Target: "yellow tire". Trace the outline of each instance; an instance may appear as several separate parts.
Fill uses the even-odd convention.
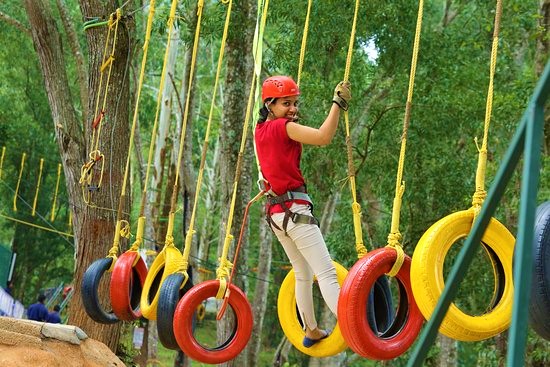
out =
[[[172,246],[169,246],[164,248],[157,256],[148,272],[143,288],[140,301],[140,306],[142,314],[144,317],[150,320],[157,320],[157,309],[161,285],[168,276],[176,272],[180,267],[183,261],[181,252],[176,248]]]
[[[335,355],[345,350],[347,345],[337,324],[328,337],[318,342],[309,348],[304,347],[302,344],[305,333],[300,322],[297,312],[295,293],[295,274],[292,269],[284,279],[279,291],[277,308],[279,320],[283,331],[288,339],[293,345],[297,349],[306,354],[313,357],[326,357]],[[341,287],[348,272],[343,266],[333,261],[336,270],[337,278]]]
[[[499,296],[492,308],[482,315],[472,316],[463,312],[452,302],[439,330],[443,334],[451,338],[462,341],[478,341],[492,337],[507,329],[510,326],[513,300],[513,278],[512,263],[515,239],[505,226],[492,217],[482,239],[483,244],[491,249],[495,256],[492,260],[498,262],[504,276],[503,289],[499,291]],[[417,245],[412,258],[411,275],[413,293],[417,304],[425,318],[429,320],[444,289],[444,282],[443,271],[445,258],[451,246],[459,240],[467,237],[471,230],[475,213],[471,209],[454,213],[440,220],[431,226],[424,234]]]

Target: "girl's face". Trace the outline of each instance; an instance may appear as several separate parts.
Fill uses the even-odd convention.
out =
[[[293,120],[297,118],[298,106],[298,96],[291,96],[285,97],[277,98],[275,102],[269,104],[270,115],[271,119],[284,118],[288,119]]]

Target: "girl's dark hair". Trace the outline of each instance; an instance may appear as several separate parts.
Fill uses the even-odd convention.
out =
[[[261,109],[260,107],[259,114],[259,116],[258,123],[262,123],[266,121],[269,114],[269,110],[266,106],[266,102],[265,101]],[[274,103],[276,100],[276,98],[272,98],[269,102],[270,103]]]

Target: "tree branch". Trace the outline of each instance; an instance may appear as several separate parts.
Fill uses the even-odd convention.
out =
[[[17,20],[4,13],[0,11],[0,20],[2,20],[12,25],[29,36],[32,36],[30,29],[28,28]]]
[[[82,110],[82,120],[84,125],[88,120],[89,109],[88,102],[89,98],[88,87],[88,80],[86,66],[74,25],[72,21],[66,6],[63,0],[56,0],[57,5],[64,28],[67,35],[70,47],[73,55],[75,59],[80,93],[80,99]]]

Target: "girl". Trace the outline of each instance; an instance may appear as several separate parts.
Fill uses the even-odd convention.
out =
[[[333,314],[337,315],[337,303],[340,290],[333,264],[316,219],[312,214],[312,202],[308,195],[300,167],[302,144],[319,145],[326,145],[330,143],[336,131],[341,109],[347,110],[351,96],[349,82],[340,82],[335,88],[332,106],[324,122],[318,129],[301,125],[297,121],[299,89],[296,83],[289,76],[273,76],[264,80],[262,88],[262,98],[264,105],[260,111],[260,116],[255,133],[256,149],[262,172],[270,188],[266,209],[267,220],[284,249],[295,271],[296,283],[296,301],[305,328],[304,347],[310,347],[320,340],[327,337],[330,332],[318,328],[313,307],[312,283],[315,275],[323,297]]]

